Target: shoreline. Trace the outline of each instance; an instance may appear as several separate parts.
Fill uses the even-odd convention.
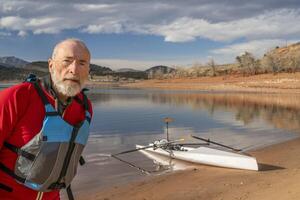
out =
[[[244,76],[239,74],[235,75],[208,76],[200,77],[183,78],[163,79],[154,79],[130,81],[110,82],[99,82],[91,80],[87,81],[86,86],[88,88],[94,89],[101,88],[126,88],[149,89],[176,90],[181,90],[194,91],[192,90],[207,92],[233,92],[240,93],[238,92],[261,93],[294,93],[300,94],[300,72],[296,72],[294,73],[263,74]],[[7,81],[1,81],[0,85],[9,86],[20,83],[24,80],[9,80]]]
[[[134,83],[126,83],[120,84],[120,87],[133,88],[141,88],[145,89],[147,88],[167,90],[194,90],[210,92],[234,92],[267,93],[300,93],[300,72],[295,73],[281,73],[273,75],[274,74],[264,74],[248,76],[236,75],[230,75],[211,77],[188,78],[166,79],[155,79],[139,81]]]
[[[102,189],[91,194],[77,194],[76,199],[114,200],[125,199],[133,200],[148,199],[146,200],[183,199],[190,200],[195,199],[204,200],[208,199],[213,200],[230,200],[234,199],[253,200],[261,199],[268,200],[278,199],[285,200],[295,200],[300,198],[300,192],[299,187],[300,181],[300,159],[295,159],[295,155],[297,155],[300,149],[300,138],[295,139],[248,152],[256,158],[259,164],[260,172],[253,171],[229,169],[201,165],[197,165],[195,168],[166,174],[160,176],[146,177],[145,180],[133,182],[126,185],[115,186]]]
[[[257,158],[261,171],[256,172],[243,170],[228,169],[199,165],[195,168],[165,174],[161,176],[149,177],[142,181],[131,182],[125,185],[114,186],[97,190],[92,190],[96,193],[84,194],[78,194],[77,199],[114,200],[119,200],[123,199],[134,200],[139,200],[143,199],[152,200],[163,200],[167,199],[182,200],[246,200],[255,200],[259,199],[270,200],[278,199],[283,200],[296,200],[300,199],[300,193],[299,189],[300,179],[300,159],[294,159],[300,150],[300,138],[295,139],[249,151],[250,154]],[[215,96],[196,94],[190,94],[189,98],[204,98],[208,100],[221,101],[228,92],[237,94],[232,98],[227,100],[227,104],[236,104],[240,102],[241,106],[246,102],[254,104],[259,104],[268,105],[272,102],[287,108],[299,109],[297,97],[291,99],[287,95],[283,95],[279,98],[274,98],[273,94],[293,94],[300,95],[300,73],[283,73],[281,74],[265,74],[247,77],[239,76],[230,76],[208,77],[189,79],[181,79],[147,80],[134,83],[127,83],[119,85],[122,88],[177,90],[217,92],[224,93]],[[252,93],[260,93],[268,95],[258,100],[252,97]],[[243,92],[248,94],[239,94]]]

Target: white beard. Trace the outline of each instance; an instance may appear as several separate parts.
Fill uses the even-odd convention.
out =
[[[73,97],[77,95],[81,90],[82,88],[82,84],[76,83],[66,83],[61,79],[58,78],[56,73],[54,69],[51,74],[51,76],[54,88],[60,93],[65,96],[69,97]]]

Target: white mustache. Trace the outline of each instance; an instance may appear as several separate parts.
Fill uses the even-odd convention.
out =
[[[76,77],[67,77],[62,80],[70,80],[78,82],[80,82],[80,79]]]

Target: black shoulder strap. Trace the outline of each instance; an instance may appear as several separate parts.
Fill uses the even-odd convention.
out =
[[[74,197],[71,189],[71,185],[69,185],[66,189],[69,200],[74,200]]]
[[[40,86],[38,81],[37,81],[33,83],[35,88],[36,89],[44,104],[45,105],[49,104],[49,102],[42,89]]]
[[[85,93],[85,92],[89,90],[87,88],[83,88],[82,90],[83,100],[83,104],[86,111],[90,110],[89,109],[88,99]]]
[[[14,190],[12,188],[8,186],[1,183],[0,184],[0,189],[2,189],[8,192],[12,192]]]
[[[31,74],[29,74],[27,78],[26,78],[24,82],[28,82],[33,84],[35,88],[42,100],[44,104],[45,105],[49,104],[49,102],[43,91],[41,87],[40,88],[39,79],[35,76],[37,75]]]
[[[24,151],[21,149],[9,143],[5,142],[4,141],[3,146],[16,153],[32,161],[35,159],[35,155],[32,154],[28,152]],[[2,171],[20,182],[24,183],[26,179],[19,176],[14,173],[14,171],[13,171],[0,162],[0,170],[2,170]]]
[[[26,179],[19,176],[14,173],[14,171],[13,171],[0,162],[0,170],[2,170],[2,171],[10,176],[15,179],[22,183],[25,183]]]
[[[32,161],[34,161],[35,157],[36,157],[35,155],[25,151],[20,148],[16,147],[16,146],[11,144],[7,142],[4,142],[3,145],[4,146],[10,150],[16,153],[17,155],[22,156]]]
[[[89,112],[89,106],[88,99],[85,93],[83,92],[88,91],[88,90],[89,89],[85,88],[83,90],[82,88],[83,101],[83,105],[86,112]],[[91,117],[86,115],[86,119],[90,124],[91,122]]]

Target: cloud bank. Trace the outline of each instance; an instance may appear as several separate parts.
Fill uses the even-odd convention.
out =
[[[282,44],[287,40],[298,40],[300,33],[300,1],[294,0],[287,1],[277,0],[255,0],[251,1],[239,0],[224,1],[220,0],[213,1],[207,0],[188,0],[184,1],[178,0],[171,1],[165,0],[142,1],[132,0],[117,0],[113,1],[105,0],[67,0],[61,1],[57,0],[49,1],[43,0],[39,1],[29,0],[0,0],[0,37],[10,37],[15,34],[21,37],[25,37],[30,34],[36,35],[41,34],[57,34],[66,30],[71,30],[91,34],[120,34],[127,33],[132,34],[151,35],[163,37],[165,42],[179,43],[190,42],[200,39],[204,39],[218,42],[228,45],[222,48],[213,50],[212,53],[216,55],[221,55],[239,54],[241,50],[245,49],[253,52],[258,51]]]
[[[67,29],[75,29],[92,34],[103,33],[121,33],[130,32],[142,34],[151,34],[164,37],[167,42],[183,42],[190,41],[200,38],[204,38],[217,41],[231,41],[240,38],[258,39],[265,38],[273,38],[294,36],[300,33],[300,14],[299,3],[296,1],[290,1],[283,4],[282,1],[253,1],[246,3],[246,1],[226,1],[226,5],[223,1],[215,1],[212,3],[209,1],[183,1],[151,1],[86,1],[32,1],[0,0],[0,29],[7,31],[18,31],[27,32],[35,34],[54,34]]]

